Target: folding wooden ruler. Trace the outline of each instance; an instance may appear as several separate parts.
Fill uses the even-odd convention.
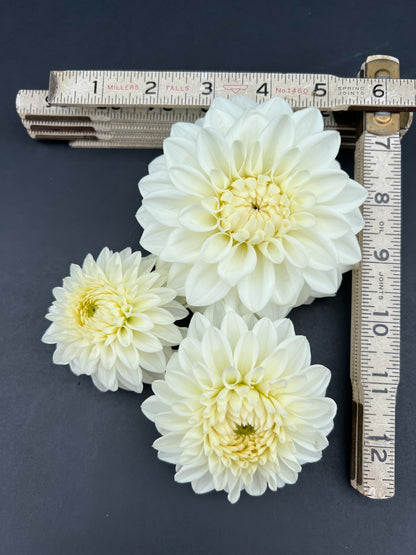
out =
[[[378,499],[394,496],[395,436],[395,407],[400,368],[400,213],[401,191],[400,140],[409,127],[416,107],[416,80],[399,79],[399,64],[397,59],[387,56],[371,56],[366,60],[357,78],[341,78],[330,75],[300,74],[121,71],[52,71],[48,91],[20,90],[16,103],[18,113],[31,138],[69,140],[72,147],[85,148],[160,148],[175,121],[194,121],[203,115],[214,97],[221,96],[229,98],[241,93],[260,102],[274,96],[284,97],[294,109],[315,106],[322,111],[326,128],[339,129],[344,147],[355,147],[355,178],[365,186],[369,194],[363,208],[365,226],[360,235],[362,262],[353,273],[351,351],[351,378],[353,394],[353,418],[351,480],[353,487],[366,496]]]

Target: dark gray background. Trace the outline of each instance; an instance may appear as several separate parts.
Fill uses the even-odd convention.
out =
[[[70,262],[80,263],[89,251],[95,255],[106,245],[117,251],[127,246],[137,248],[141,231],[134,218],[139,203],[137,183],[158,151],[72,150],[65,144],[36,142],[28,138],[14,110],[15,95],[20,88],[46,89],[50,69],[179,69],[334,73],[353,77],[367,55],[382,53],[400,57],[403,77],[416,77],[414,26],[416,11],[412,3],[352,1],[318,7],[301,0],[221,3],[204,0],[160,2],[45,2],[21,2],[2,2],[0,49],[3,66],[1,76],[1,232],[0,319],[2,471],[0,551],[2,555],[107,554],[340,554],[415,554],[416,535],[414,520],[416,505],[414,409],[415,387],[415,217],[416,129],[412,129],[403,142],[403,291],[402,373],[397,412],[397,494],[393,500],[371,502],[349,487],[348,470],[350,424],[349,345],[349,275],[345,279],[338,296],[292,312],[297,331],[309,337],[314,361],[327,365],[334,372],[329,391],[339,408],[329,445],[320,463],[305,466],[296,485],[254,499],[244,494],[236,506],[230,506],[223,492],[196,496],[189,485],[175,484],[173,466],[160,462],[151,446],[158,433],[140,412],[140,402],[151,392],[148,386],[142,396],[124,392],[101,394],[87,377],[76,378],[67,367],[53,366],[51,359],[53,348],[39,342],[48,322],[42,318],[52,300],[51,290],[67,275]],[[342,154],[341,161],[352,172],[351,154]]]

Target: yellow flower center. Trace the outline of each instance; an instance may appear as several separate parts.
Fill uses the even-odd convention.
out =
[[[97,286],[93,289],[86,289],[80,290],[78,295],[79,301],[74,305],[75,313],[75,318],[78,324],[85,329],[87,328],[94,332],[102,332],[104,337],[110,335],[117,333],[118,329],[124,326],[132,312],[133,308],[124,295],[117,292],[114,288],[107,284],[102,284],[102,286]]]
[[[78,308],[78,313],[80,325],[85,325],[89,319],[93,317],[96,312],[98,307],[94,298],[91,294],[87,294],[81,301]]]
[[[228,233],[238,242],[249,242],[253,244],[257,244],[276,236],[286,234],[291,227],[291,202],[289,198],[269,176],[261,175],[255,177],[240,178],[232,182],[226,190],[222,192],[219,199],[220,203],[219,215],[221,228]]]
[[[205,406],[203,413],[205,417],[204,432],[204,440],[206,452],[215,465],[218,460],[226,467],[230,469],[236,474],[242,471],[252,474],[259,464],[263,465],[275,460],[279,444],[286,442],[286,435],[283,423],[283,417],[285,410],[276,397],[262,394],[255,387],[240,383],[231,387],[225,387],[218,392],[213,392],[202,401]]]
[[[238,424],[235,429],[234,431],[236,435],[249,435],[255,432],[255,430],[253,426],[249,424],[245,424],[245,425]]]

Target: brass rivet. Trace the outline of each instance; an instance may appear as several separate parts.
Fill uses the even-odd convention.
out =
[[[389,71],[385,69],[380,69],[376,71],[374,76],[377,77],[389,77],[390,75]]]
[[[378,124],[382,125],[386,125],[391,122],[392,116],[390,113],[385,112],[378,112],[374,114],[374,119]]]

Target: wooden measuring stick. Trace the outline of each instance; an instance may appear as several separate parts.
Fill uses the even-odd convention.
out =
[[[363,207],[365,226],[360,235],[362,261],[358,269],[353,271],[351,345],[351,378],[353,393],[353,429],[351,463],[351,484],[361,493],[370,498],[381,499],[393,497],[395,489],[395,417],[396,395],[400,371],[400,259],[401,149],[399,131],[399,114],[365,113],[363,124],[363,131],[357,143],[355,158],[355,176],[369,192]],[[386,57],[371,57],[365,65],[366,74],[373,74],[386,68]],[[387,64],[388,72],[398,74],[398,61],[393,59],[393,64]]]
[[[242,94],[259,102],[278,96],[287,99],[294,108],[316,106],[322,110],[341,110],[383,107],[392,111],[416,110],[415,90],[416,80],[404,79],[391,80],[387,83],[384,79],[342,78],[324,74],[229,73],[217,72],[91,71],[75,71],[52,71],[50,75],[49,102],[53,104],[76,106],[137,106],[209,106],[213,98],[221,96],[231,98],[237,94]]]

